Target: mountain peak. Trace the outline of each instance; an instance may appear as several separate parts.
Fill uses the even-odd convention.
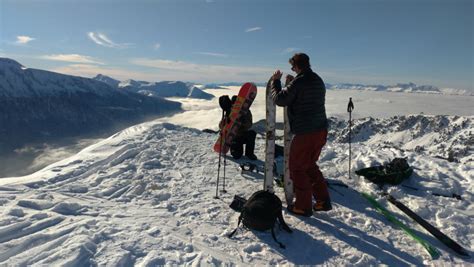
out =
[[[18,69],[23,68],[25,67],[16,61],[12,59],[6,58],[1,58],[0,56],[0,67],[3,68],[11,68]]]
[[[132,79],[130,79],[120,82],[118,86],[121,87],[125,87],[129,86],[134,87],[140,87],[141,83],[138,81],[136,81]]]
[[[92,79],[114,79],[110,77],[102,74],[98,74]]]
[[[106,83],[107,84],[113,87],[117,87],[120,82],[120,81],[117,80],[105,75],[99,74],[93,78],[91,79]]]

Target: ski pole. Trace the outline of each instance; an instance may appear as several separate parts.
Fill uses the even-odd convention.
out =
[[[470,258],[469,252],[458,244],[458,243],[447,236],[438,229],[419,216],[406,206],[397,200],[392,196],[388,194],[387,196],[388,201],[394,205],[415,221],[421,226],[445,245],[454,251],[458,254],[462,256]]]
[[[221,128],[219,132],[220,136],[221,143],[220,146],[219,154],[218,169],[217,177],[216,190],[216,194],[214,198],[217,199],[219,198],[218,194],[219,180],[220,174],[221,160],[223,145],[223,134],[222,132],[224,127]],[[224,118],[224,111],[223,109],[222,114],[221,123]]]
[[[347,108],[347,112],[349,112],[349,179],[351,179],[351,139],[352,131],[351,133],[352,120],[351,115],[352,111],[354,108],[353,101],[352,103],[352,99],[350,96],[349,102]]]
[[[222,192],[225,193],[227,192],[225,188],[226,169],[226,159],[227,157],[225,152],[224,154],[224,163],[223,178],[223,188]],[[224,142],[223,140],[224,145],[226,144],[225,137],[224,138]]]
[[[430,195],[445,197],[454,198],[458,200],[462,200],[462,199],[461,195],[455,194],[457,193],[452,193],[451,195],[444,193],[438,193],[434,192]],[[402,187],[408,188],[416,191],[420,191],[420,189],[411,186],[405,185],[402,184]]]

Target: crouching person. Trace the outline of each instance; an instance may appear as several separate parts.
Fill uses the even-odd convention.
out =
[[[244,116],[240,117],[238,123],[239,127],[236,135],[233,140],[231,144],[230,150],[231,154],[234,159],[240,159],[244,154],[244,144],[245,146],[245,155],[248,159],[253,160],[257,160],[256,154],[254,154],[256,134],[255,130],[250,130],[253,124],[252,119],[252,114],[250,110]],[[226,124],[230,122],[229,116],[231,111],[231,108],[237,97],[238,96],[233,96],[231,101],[224,99],[228,96],[224,96],[219,99],[220,106],[224,111],[225,115],[219,124],[219,127],[222,131]]]

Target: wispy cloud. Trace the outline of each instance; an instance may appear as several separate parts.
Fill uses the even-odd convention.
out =
[[[135,65],[142,66],[160,70],[158,76],[168,80],[180,80],[206,82],[241,81],[265,81],[274,72],[274,68],[251,66],[236,66],[220,65],[198,64],[190,62],[159,59],[137,58],[130,60],[130,62]]]
[[[26,44],[36,39],[29,36],[25,36],[21,35],[23,36],[16,36],[17,39],[15,43],[18,44]]]
[[[97,32],[88,32],[88,34],[87,34],[90,39],[97,44],[105,47],[116,48],[126,48],[130,46],[132,44],[127,43],[123,43],[121,44],[113,42],[110,38],[105,35],[105,34]]]
[[[213,3],[216,1],[212,0],[205,0],[206,3]]]
[[[101,74],[109,76],[119,80],[133,79],[149,81],[156,81],[157,77],[155,73],[143,72],[135,71],[128,69],[114,68],[106,67],[98,65],[86,64],[70,64],[70,65],[54,68],[48,70],[60,73],[72,75],[84,77],[93,77],[97,75],[97,74]]]
[[[298,50],[299,50],[299,48],[295,48],[292,47],[284,49],[283,53],[292,53]]]
[[[153,47],[156,51],[157,50],[161,47],[161,44],[160,43],[156,43]]]
[[[252,27],[254,28],[249,28],[244,31],[247,32],[251,32],[263,30],[262,29],[261,27]]]
[[[228,55],[226,54],[217,53],[209,52],[196,52],[196,54],[204,55],[208,56],[219,57],[228,57]]]
[[[405,77],[388,76],[386,75],[380,74],[375,71],[366,71],[372,68],[368,66],[355,66],[349,69],[348,68],[328,69],[317,69],[316,67],[316,72],[321,75],[324,80],[331,83],[353,83],[370,84],[393,83],[397,83],[407,78]]]
[[[105,64],[97,60],[92,57],[83,55],[75,54],[54,54],[52,55],[45,55],[40,57],[40,58],[48,60],[58,61],[71,62],[75,63],[96,64]]]

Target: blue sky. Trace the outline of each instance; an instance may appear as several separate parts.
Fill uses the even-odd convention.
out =
[[[129,78],[152,81],[175,80],[202,82],[248,81],[263,82],[276,68],[289,73],[288,59],[294,52],[305,52],[310,56],[313,68],[328,83],[390,84],[412,82],[454,88],[474,90],[474,21],[473,1],[467,0],[377,0],[288,1],[226,0],[158,1],[63,0],[0,0],[0,56],[12,58],[26,66],[88,77],[101,73],[121,80]]]

